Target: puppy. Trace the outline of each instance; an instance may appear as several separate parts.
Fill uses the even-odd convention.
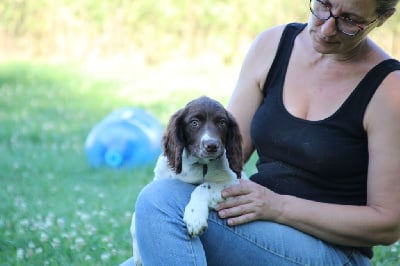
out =
[[[154,170],[154,180],[162,178],[174,178],[197,185],[191,195],[190,200],[185,209],[183,219],[186,224],[189,236],[193,238],[203,233],[208,226],[207,220],[209,213],[209,208],[214,209],[222,201],[221,190],[228,186],[236,184],[241,177],[243,168],[242,145],[242,139],[238,125],[232,115],[218,102],[207,97],[201,97],[190,102],[183,108],[177,111],[171,118],[168,124],[162,140],[163,154],[159,157]],[[142,265],[135,235],[135,218],[133,214],[131,230],[136,265]]]

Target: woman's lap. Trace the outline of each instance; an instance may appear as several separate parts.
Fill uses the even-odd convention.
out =
[[[141,255],[145,265],[265,265],[370,265],[369,260],[351,248],[342,248],[328,244],[320,240],[285,225],[264,221],[258,221],[234,227],[227,226],[226,221],[219,218],[216,212],[212,211],[209,217],[208,228],[200,238],[191,239],[187,233],[185,225],[182,218],[184,210],[194,186],[174,179],[163,179],[151,183],[140,193],[136,205],[136,233]]]

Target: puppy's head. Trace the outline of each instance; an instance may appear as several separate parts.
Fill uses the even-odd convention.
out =
[[[236,173],[239,178],[243,167],[242,150],[242,140],[237,123],[231,114],[218,102],[207,97],[201,97],[190,102],[183,108],[177,111],[171,118],[169,122],[163,138],[163,144],[164,154],[167,158],[172,169],[178,174],[182,171],[182,153],[185,148],[187,154],[197,159],[199,163],[206,164],[210,161],[220,158],[225,152],[231,169]]]

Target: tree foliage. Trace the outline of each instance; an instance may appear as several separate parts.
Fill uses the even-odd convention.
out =
[[[0,5],[0,38],[5,40],[0,46],[0,54],[22,54],[26,56],[48,58],[57,57],[78,60],[87,60],[91,58],[119,56],[129,58],[139,58],[146,63],[157,63],[175,56],[194,57],[207,53],[215,54],[221,57],[223,62],[230,63],[241,59],[251,40],[264,29],[273,25],[295,21],[305,22],[309,15],[308,0],[294,1],[288,0],[204,0],[200,1],[180,0],[29,0],[1,0]],[[385,40],[386,49],[395,54],[400,52],[397,46],[400,23],[400,16],[394,16],[381,32],[385,36],[378,39]]]

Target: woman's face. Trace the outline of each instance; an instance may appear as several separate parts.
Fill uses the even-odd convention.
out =
[[[338,30],[336,20],[332,17],[327,20],[321,20],[311,13],[309,23],[309,30],[313,46],[316,51],[323,54],[345,54],[349,53],[361,43],[372,29],[376,27],[377,23],[376,4],[376,0],[312,0],[312,5],[316,10],[321,7],[329,16],[329,9],[335,17],[339,17],[344,21],[349,20],[361,25],[369,25],[352,37]]]

